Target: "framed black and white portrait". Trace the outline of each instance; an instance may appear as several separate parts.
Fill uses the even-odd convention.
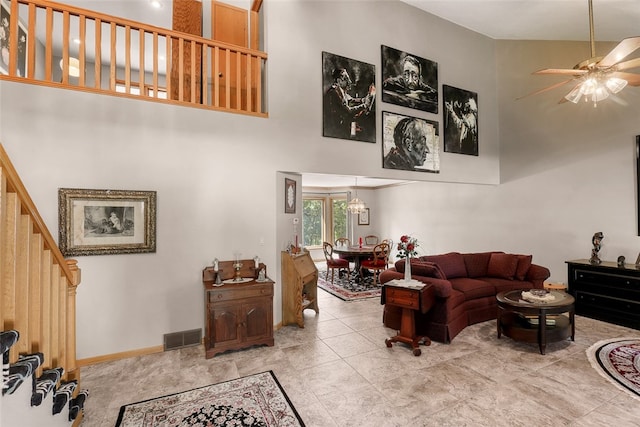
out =
[[[444,152],[472,155],[478,156],[478,104],[477,93],[457,88],[451,86],[443,85],[444,123]]]
[[[440,169],[439,146],[439,122],[383,111],[383,168],[439,173]]]
[[[375,143],[376,139],[375,93],[375,66],[370,64],[322,51],[323,95],[323,136],[328,137]]]
[[[437,114],[438,112],[438,70],[437,63],[406,52],[382,45],[381,50],[382,72],[382,101]]]

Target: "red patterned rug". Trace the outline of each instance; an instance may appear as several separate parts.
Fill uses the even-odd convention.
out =
[[[326,267],[320,267],[318,274],[318,287],[335,296],[345,301],[354,301],[372,298],[380,298],[382,287],[378,281],[374,286],[372,276],[368,276],[361,280],[355,280],[345,274],[339,276],[336,270],[333,283],[331,281],[331,273],[329,273],[327,281],[327,274]]]
[[[130,404],[121,407],[116,427],[159,427],[192,426],[208,427],[214,426],[273,427],[305,427],[303,423],[272,371],[253,375],[188,391]]]
[[[618,339],[600,341],[590,347],[586,352],[592,366],[604,377],[610,381],[618,388],[630,394],[640,400],[640,338],[616,338]]]

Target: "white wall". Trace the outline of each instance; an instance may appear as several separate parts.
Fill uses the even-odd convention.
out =
[[[268,60],[269,120],[0,81],[0,139],[53,235],[58,231],[57,188],[154,190],[158,192],[157,253],[147,254],[78,257],[83,279],[77,295],[77,355],[80,359],[162,345],[162,334],[205,326],[201,271],[216,257],[229,260],[237,250],[250,259],[257,254],[267,264],[270,277],[279,278],[280,252],[291,234],[290,215],[284,215],[284,175],[278,171],[332,173],[403,179],[482,183],[481,191],[494,192],[499,179],[498,108],[495,72],[495,42],[396,1],[342,2],[282,0],[264,3]],[[442,153],[440,175],[382,169],[380,127],[376,145],[322,137],[321,51],[326,51],[376,65],[379,82],[380,44],[398,48],[438,62],[440,82],[477,92],[480,106],[480,157]],[[396,239],[402,221],[415,215],[415,224],[424,224],[428,214],[406,212],[407,200],[417,197],[431,210],[431,197],[422,197],[420,190],[401,197],[400,216],[382,215],[391,203],[381,203],[370,213],[379,234]],[[434,115],[378,102],[376,111],[397,111],[442,122],[440,114]],[[281,322],[281,298],[278,284],[274,304],[274,323]],[[424,188],[440,187],[448,198],[450,184],[438,183]],[[439,206],[439,221],[446,220],[446,203]],[[500,206],[506,216],[512,205]],[[467,228],[464,221],[450,224]],[[457,246],[449,241],[437,245]],[[447,239],[449,234],[444,229],[439,231]]]

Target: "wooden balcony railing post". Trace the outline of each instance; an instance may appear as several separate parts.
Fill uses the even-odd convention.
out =
[[[46,0],[5,0],[10,3],[9,48],[7,74],[0,74],[1,79],[114,95],[244,114],[267,117],[260,100],[263,86],[260,81],[268,55],[255,49],[260,42],[258,12],[262,1],[254,0],[250,14],[234,6],[223,7],[221,2],[215,5],[221,9],[216,15],[221,21],[220,40],[212,40],[202,37],[202,6],[199,0],[174,0],[173,5],[179,12],[176,19],[182,26],[169,30]],[[36,27],[44,27],[44,36],[36,32]],[[19,41],[17,35],[26,33],[27,38]],[[160,42],[165,42],[166,52],[161,52]],[[78,48],[70,39],[79,37]],[[145,76],[147,71],[152,74],[152,81]],[[44,54],[39,53],[40,46],[44,46]],[[86,44],[93,37],[96,43]],[[152,40],[146,41],[147,35],[152,35]],[[251,32],[248,39],[247,27]]]

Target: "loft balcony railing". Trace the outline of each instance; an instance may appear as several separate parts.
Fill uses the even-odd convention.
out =
[[[66,5],[42,0],[0,0],[0,79],[124,97],[132,97],[157,102],[267,117],[263,89],[267,54],[260,51],[144,24]]]

